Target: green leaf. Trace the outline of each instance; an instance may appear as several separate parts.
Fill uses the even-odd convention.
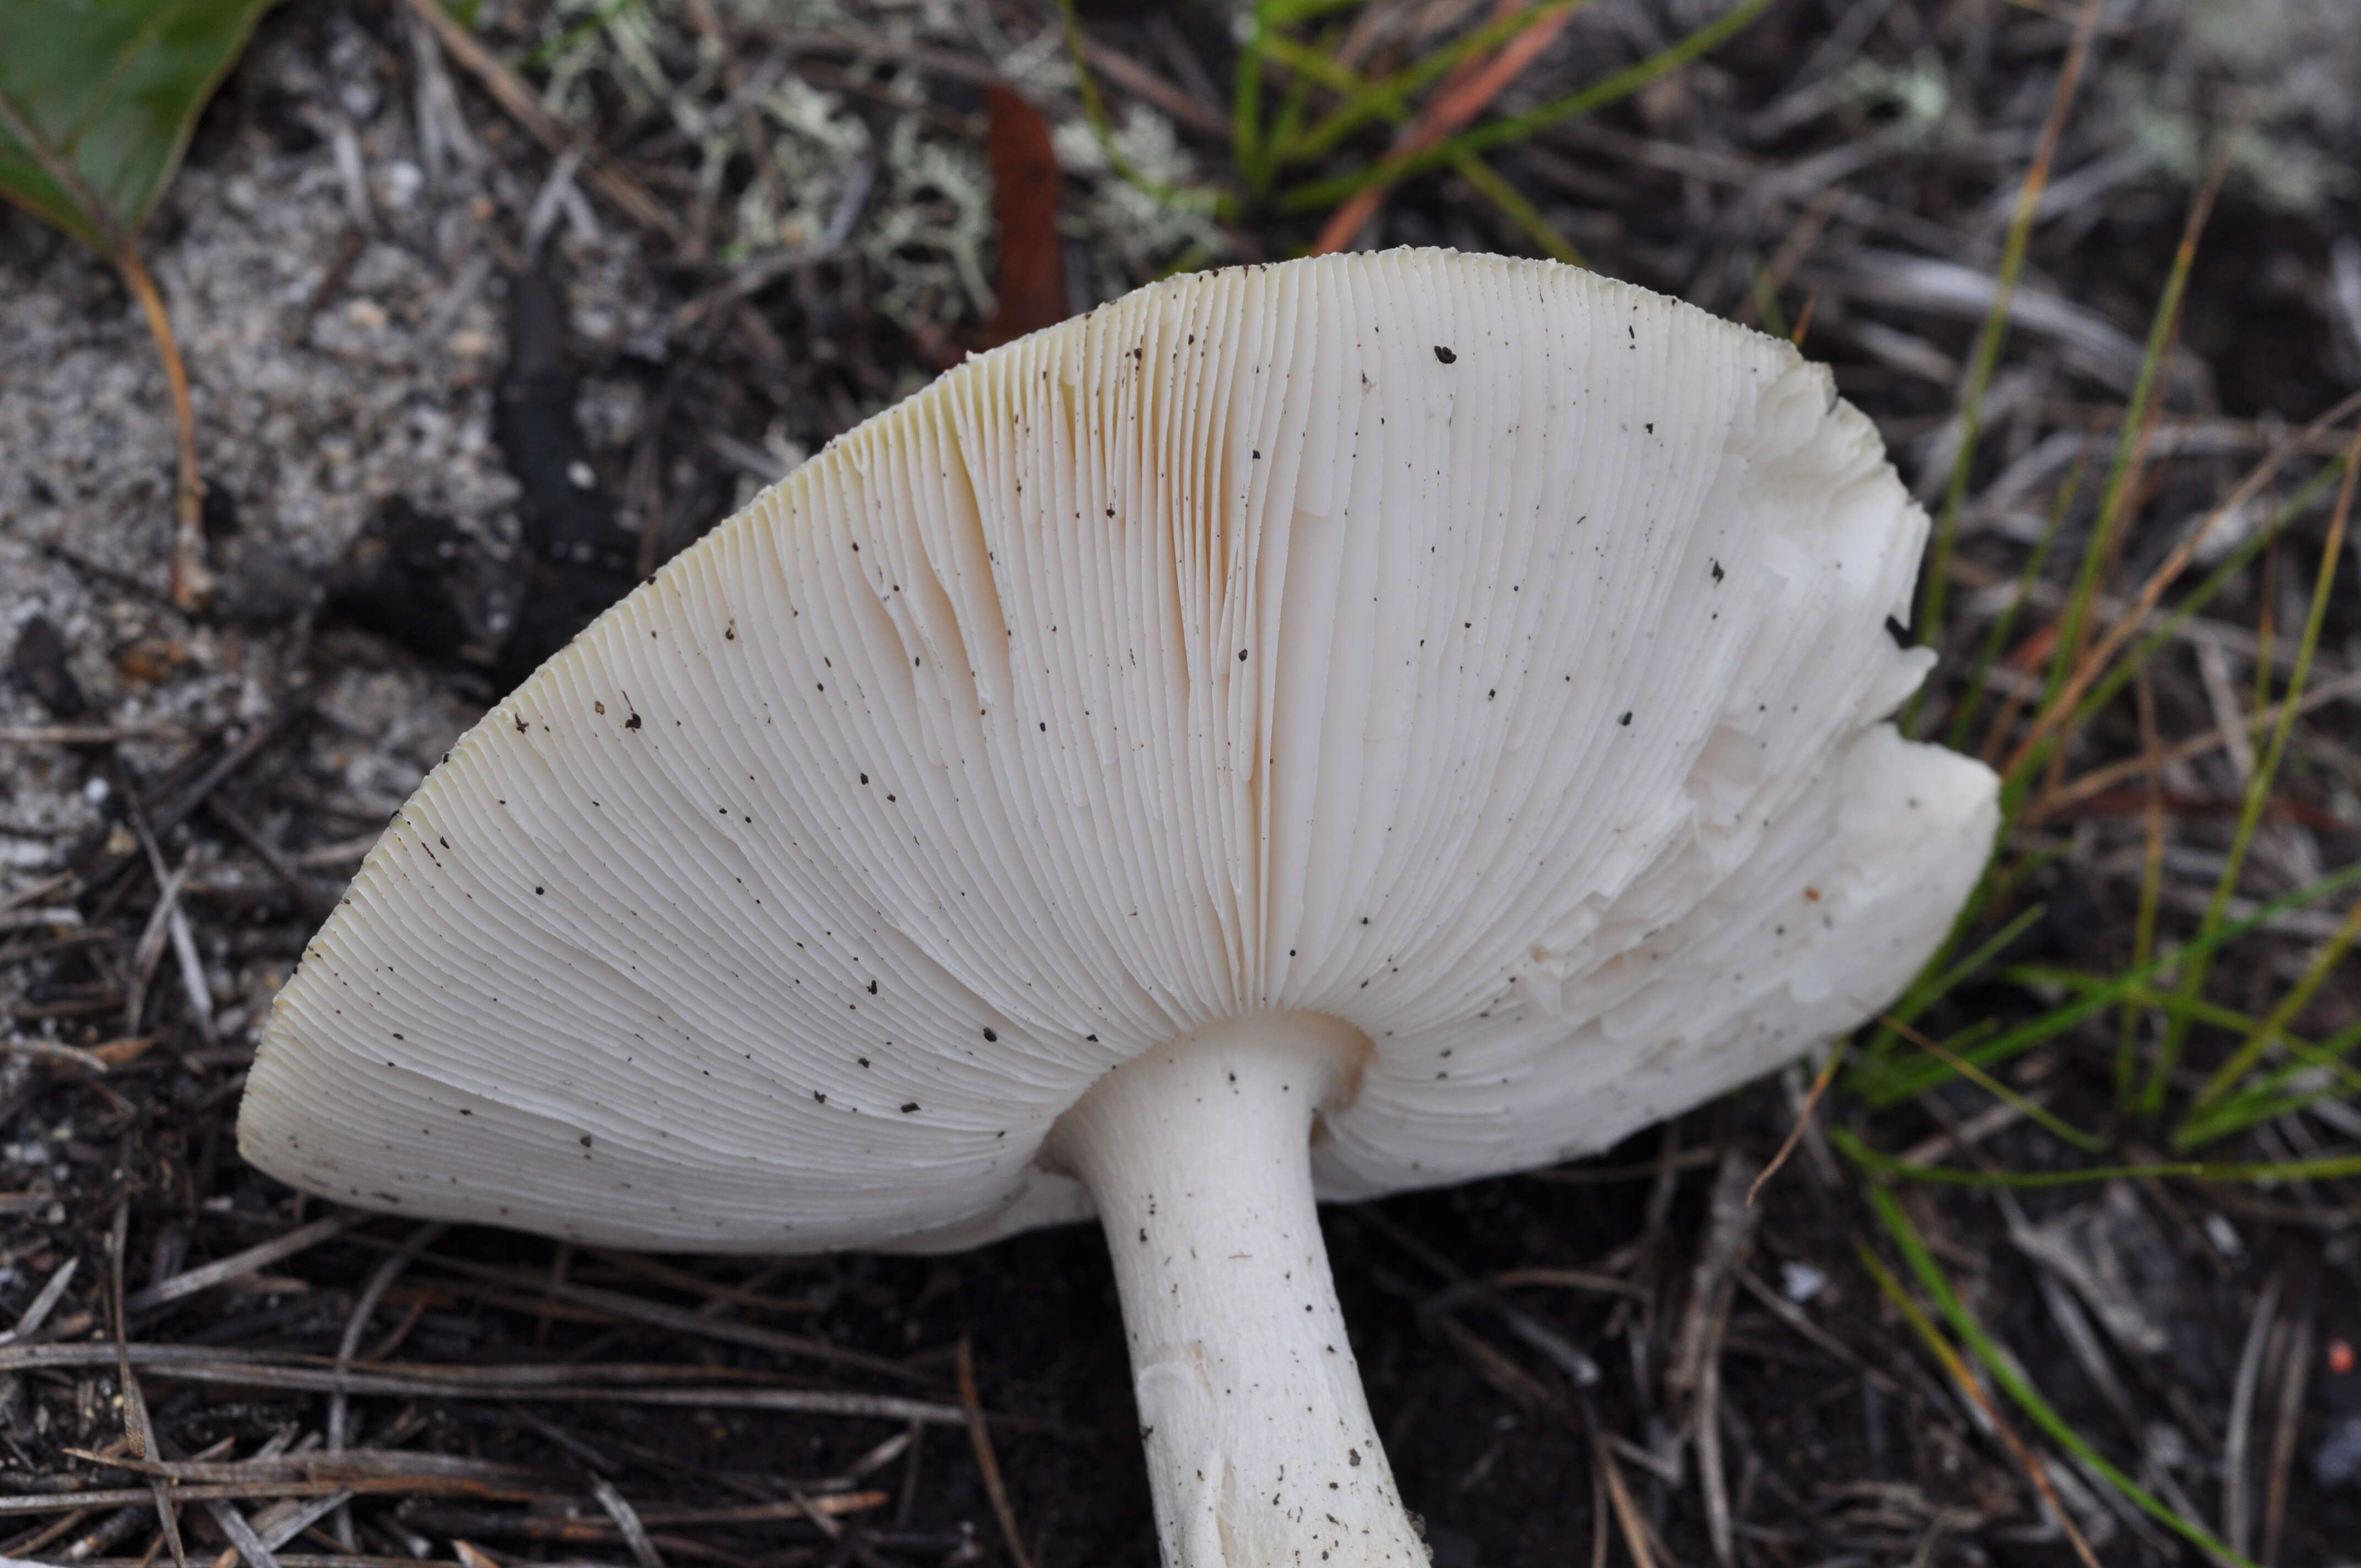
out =
[[[8,0],[0,5],[0,192],[105,256],[122,255],[170,179],[204,102],[236,59],[268,0]]]

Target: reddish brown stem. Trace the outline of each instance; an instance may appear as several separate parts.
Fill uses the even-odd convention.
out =
[[[203,485],[198,464],[194,419],[189,379],[164,301],[135,247],[126,242],[112,258],[144,313],[165,368],[177,429],[179,453],[170,587],[172,604],[183,609],[191,609],[211,587],[210,578],[203,562],[202,506]]]

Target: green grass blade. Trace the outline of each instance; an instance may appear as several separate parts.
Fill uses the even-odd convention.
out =
[[[2195,1148],[2246,1130],[2284,1114],[2300,1112],[2326,1100],[2351,1097],[2361,1091],[2361,1074],[2345,1059],[2361,1042],[2361,1023],[2354,1024],[2315,1047],[2293,1036],[2281,1036],[2281,1042],[2297,1060],[2268,1075],[2260,1083],[2230,1095],[2205,1114],[2194,1116],[2175,1130],[2172,1141],[2176,1149]],[[2288,1087],[2310,1074],[2323,1074],[2335,1080],[2301,1091]]]
[[[2237,1568],[2256,1568],[2249,1560],[2235,1552],[2199,1524],[2191,1521],[2138,1486],[2132,1478],[2107,1461],[2041,1397],[1965,1306],[1894,1195],[1882,1188],[1872,1188],[1869,1194],[1872,1206],[1909,1267],[1955,1332],[1991,1377],[2047,1435],[2154,1519],[2220,1561]]]
[[[1767,272],[1758,258],[1752,264],[1749,289],[1750,298],[1763,330],[1773,336],[1786,338],[1791,336],[1791,330]]]
[[[1572,265],[1587,266],[1582,255],[1527,198],[1482,159],[1472,154],[1455,161],[1454,168],[1550,258]],[[1337,90],[1351,91],[1362,85],[1360,77],[1324,54],[1275,34],[1266,41],[1270,57],[1297,73],[1299,81],[1315,81]],[[1283,114],[1280,130],[1273,134],[1273,159],[1290,159],[1301,156],[1299,147],[1290,146],[1285,132],[1286,117]],[[1399,123],[1411,117],[1407,104],[1381,111]]]
[[[2159,766],[2152,763],[2146,771],[2147,789],[2145,805],[2142,871],[2135,918],[2132,961],[2142,966],[2153,957],[2163,885],[2165,818]],[[2138,1075],[2138,1031],[2146,1011],[2138,1002],[2126,999],[2119,1020],[2114,1097],[2117,1117],[2129,1116],[2136,1109]],[[2142,758],[2155,758],[2158,746],[2152,684],[2144,676],[2135,683]]]
[[[1983,969],[2042,917],[2047,905],[2036,905],[2022,912],[1960,960],[1938,969],[1949,954],[1940,953],[1922,970],[1920,977],[1881,1019],[1865,1050],[1872,1054],[1886,1051],[1901,1037],[1893,1024],[1912,1025],[1925,1011]]]
[[[2330,525],[2304,628],[2299,641],[2286,695],[2264,755],[2257,760],[2230,850],[2201,927],[2201,934],[2219,925],[2242,873],[2245,857],[2270,796],[2324,623],[2354,498],[2356,477],[2361,475],[2361,427],[2357,427]],[[2185,1041],[2187,1026],[2176,1020],[2169,1024],[2143,1096],[2143,1108],[2151,1115],[2162,1111],[2168,1078]],[[2210,973],[2210,954],[2199,954],[2181,972],[2179,991],[2184,997],[2201,995]],[[2256,1044],[2253,1053],[2258,1056],[2264,1046]]]
[[[2013,1430],[1960,1354],[1866,1242],[1856,1241],[1857,1255],[1888,1301],[1894,1306],[1969,1398],[1983,1412],[1994,1431],[2026,1471],[2028,1478],[2055,1514],[2083,1564],[2098,1568],[2096,1556],[2079,1532],[2041,1465]]]
[[[1353,87],[1341,89],[1345,102],[1313,125],[1292,153],[1299,161],[1310,161],[1326,155],[1355,131],[1380,117],[1399,122],[1410,117],[1409,97],[1467,60],[1487,54],[1510,41],[1533,26],[1587,4],[1588,0],[1553,0],[1494,20],[1385,77],[1358,79]]]
[[[1261,104],[1265,52],[1273,29],[1270,18],[1271,0],[1257,0],[1246,17],[1246,35],[1241,43],[1233,90],[1232,159],[1242,188],[1250,202],[1265,193],[1262,146]],[[1061,4],[1071,12],[1073,0],[1061,0]]]
[[[2176,602],[2152,631],[2134,644],[2131,652],[2092,685],[2064,730],[2078,729],[2114,700],[2140,669],[2245,570],[2268,543],[2312,509],[2345,471],[2345,459],[2341,455],[2310,477],[2264,526],[2228,553],[2183,598]],[[2026,779],[2045,762],[2057,742],[2054,733],[2011,768],[2008,778]]]
[[[2191,1112],[2202,1111],[2220,1100],[2256,1066],[2273,1042],[2284,1036],[2286,1027],[2309,1003],[2361,934],[2361,901],[2356,901],[2336,930],[2297,981],[2216,1071],[2191,1103]]]
[[[1205,212],[1224,219],[1235,219],[1239,204],[1228,193],[1208,189],[1181,188],[1149,179],[1116,147],[1109,116],[1095,77],[1089,66],[1074,0],[1059,0],[1062,34],[1088,125],[1111,170],[1120,178],[1170,209]]]
[[[1928,1040],[1913,1029],[1907,1035],[1919,1048],[1995,1099],[2004,1102],[2064,1142],[2087,1153],[2103,1153],[2109,1146],[2105,1139],[2078,1128],[1987,1072],[1950,1046]],[[1971,1038],[1962,1042],[1972,1047],[1972,1039],[1991,1031],[1985,1020],[1961,1033]]]
[[[1275,0],[1268,8],[1268,25],[1273,28],[1296,26],[1363,5],[1365,0]]]
[[[1557,229],[1544,214],[1488,164],[1476,155],[1469,154],[1455,160],[1453,167],[1468,183],[1488,199],[1552,259],[1575,266],[1588,267],[1581,253]]]
[[[2055,496],[2044,530],[2020,573],[2015,595],[1989,630],[1953,718],[1945,743],[1951,751],[1967,751],[1968,736],[1983,700],[1990,673],[2011,641],[2017,622],[2046,567],[2088,466],[2086,459],[2079,455]]]
[[[2224,924],[2158,956],[2147,964],[2110,978],[2071,1002],[2003,1032],[1993,1039],[1963,1055],[1985,1069],[2065,1032],[2091,1015],[2116,1004],[2136,989],[2263,926],[2275,915],[2361,882],[2361,861],[2274,899],[2242,919]],[[1879,1069],[1855,1069],[1858,1091],[1873,1109],[1883,1109],[1924,1091],[1951,1076],[1948,1069],[1894,1063]]]
[[[1318,74],[1295,70],[1289,83],[1278,115],[1266,136],[1263,154],[1267,166],[1273,170],[1284,166],[1292,157],[1291,148],[1300,140],[1312,93],[1321,79]],[[1334,39],[1325,38],[1315,47],[1294,51],[1328,64]],[[1284,37],[1275,32],[1266,35],[1265,50],[1285,66],[1290,62],[1273,46]]]
[[[2087,60],[2101,10],[2099,0],[2084,0],[2032,162],[2020,187],[1996,276],[1993,298],[1980,331],[1960,401],[1961,434],[1946,482],[1943,500],[1933,532],[1916,628],[1920,642],[1940,648],[1951,565],[1959,525],[1982,433],[1982,406],[2006,337],[2012,302],[2060,138]],[[1913,695],[1900,721],[1905,733],[1916,733],[1923,691]]]
[[[2158,302],[2127,405],[2105,491],[2063,617],[2045,686],[2045,705],[2057,700],[2083,649],[2090,614],[2143,467],[2156,414],[2158,387],[2171,346],[2177,338],[2182,305],[2201,238],[2227,166],[2226,151],[2195,197],[2164,289]]]
[[[2339,1179],[2361,1175],[2361,1154],[2329,1156],[2300,1160],[2244,1162],[2165,1161],[2039,1171],[1984,1170],[1916,1164],[1872,1149],[1847,1128],[1830,1128],[1832,1145],[1865,1169],[1883,1179],[1961,1188],[2035,1190],[2113,1181],[2177,1179],[2227,1184],[2267,1186],[2297,1181]]]
[[[1452,162],[1456,158],[1523,140],[1544,126],[1618,102],[1731,38],[1766,11],[1771,0],[1743,0],[1728,13],[1655,54],[1587,88],[1516,115],[1504,117],[1460,132],[1424,152],[1295,187],[1279,199],[1283,210],[1292,213],[1325,210],[1370,187],[1390,183]]]
[[[523,58],[518,69],[533,71],[542,71],[628,11],[640,7],[645,0],[606,0],[592,11],[577,18],[560,31],[544,38]]]

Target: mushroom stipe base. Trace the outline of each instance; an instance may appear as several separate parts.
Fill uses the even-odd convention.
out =
[[[1370,1044],[1356,1029],[1323,1014],[1290,1012],[1224,1021],[1117,1067],[1057,1123],[1043,1157],[1089,1187],[1102,1217],[1123,1307],[1163,1561],[1179,1568],[1325,1563],[1342,1568],[1425,1564],[1429,1555],[1403,1508],[1361,1388],[1319,1227],[1310,1166],[1310,1143],[1318,1112],[1350,1099]]]

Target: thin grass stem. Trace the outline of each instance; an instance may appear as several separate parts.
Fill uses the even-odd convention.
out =
[[[2037,904],[2021,912],[1964,958],[1944,968],[1949,954],[1941,951],[1922,970],[1920,978],[1879,1021],[1879,1028],[1865,1048],[1871,1055],[1887,1050],[1899,1036],[1898,1025],[1911,1024],[1930,1006],[1980,971],[2041,918],[2047,906]]]
[[[2152,684],[2143,668],[2135,682],[2142,758],[2147,761],[2142,875],[2135,922],[2133,964],[2146,965],[2153,956],[2162,885],[2166,823],[2160,756]],[[2138,1082],[2136,1053],[2137,1029],[2146,1011],[2136,1000],[2126,999],[2121,1017],[2115,1070],[2114,1103],[2117,1115],[2129,1114],[2134,1106]]]
[[[2356,900],[2330,940],[2324,944],[2302,975],[2210,1079],[2190,1104],[2192,1112],[2205,1110],[2222,1098],[2254,1068],[2272,1044],[2283,1036],[2287,1025],[2302,1012],[2361,935],[2361,900]]]
[[[2202,935],[2219,926],[2243,872],[2245,858],[2270,796],[2324,623],[2354,499],[2356,477],[2361,475],[2361,425],[2356,425],[2324,545],[2305,625],[2297,647],[2287,691],[2264,754],[2258,758],[2246,794],[2236,830],[2200,928]],[[2167,1082],[2185,1041],[2187,1025],[2177,1019],[2169,1023],[2143,1096],[2143,1109],[2152,1115],[2161,1113]],[[2202,993],[2210,973],[2210,950],[2196,954],[2180,974],[2180,994],[2192,997]]]
[[[2255,1568],[2249,1560],[2231,1550],[2208,1531],[2148,1493],[2107,1460],[2048,1403],[1965,1306],[1894,1195],[1883,1188],[1872,1188],[1869,1195],[1873,1207],[1912,1271],[1953,1330],[1989,1375],[2048,1436],[2147,1514],[2223,1563],[2237,1568]]]
[[[1371,79],[1356,76],[1353,86],[1339,88],[1346,101],[1312,126],[1291,151],[1294,161],[1310,162],[1329,153],[1354,131],[1379,117],[1397,122],[1410,118],[1410,95],[1448,73],[1462,62],[1500,48],[1534,26],[1586,4],[1588,0],[1549,0],[1543,4],[1493,20],[1389,75]]]
[[[2258,928],[2279,913],[2361,882],[2361,862],[2356,862],[2272,900],[2244,918],[2217,927],[2154,958],[2149,963],[2107,979],[2075,1000],[2007,1030],[1963,1056],[1985,1069],[2067,1031],[2090,1016],[2121,1002],[2127,993]],[[1883,1109],[1924,1091],[1949,1075],[1949,1069],[1866,1063],[1856,1071],[1859,1091],[1872,1109]]]
[[[1926,567],[1916,628],[1920,642],[1940,648],[1953,552],[1982,431],[1982,407],[2007,332],[2012,301],[2068,115],[2086,64],[2103,8],[2102,0],[2083,0],[2037,148],[2017,196],[1996,278],[1993,298],[1980,331],[1960,401],[1961,436],[1949,473]],[[1902,721],[1905,732],[1916,733],[1921,695],[1914,693]]]
[[[1205,212],[1224,219],[1235,218],[1238,205],[1235,198],[1223,191],[1178,187],[1148,178],[1116,146],[1104,98],[1089,64],[1074,0],[1058,0],[1063,39],[1075,77],[1086,121],[1102,153],[1116,176],[1170,209]]]
[[[1856,1252],[1888,1301],[1897,1309],[1965,1395],[1983,1414],[2022,1466],[2087,1568],[2100,1568],[2099,1561],[2071,1518],[2041,1465],[2014,1431],[1961,1354],[1870,1247],[1860,1244]]]
[[[1945,741],[1952,751],[1966,752],[1968,735],[1981,708],[1992,671],[2014,634],[2016,624],[2048,561],[2088,467],[2087,447],[2068,472],[2054,499],[2042,532],[2021,570],[2015,597],[1987,631]]]
[[[2185,1179],[2221,1184],[2272,1186],[2290,1182],[2341,1179],[2361,1175],[2361,1153],[2283,1161],[2217,1162],[2191,1160],[2116,1164],[2062,1170],[2023,1171],[1921,1165],[1872,1148],[1848,1128],[1830,1128],[1831,1142],[1847,1157],[1878,1178],[1963,1188],[2036,1190],[2126,1180]]]
[[[1909,1025],[1897,1023],[1889,1015],[1883,1020],[1910,1042],[1996,1099],[2007,1104],[2065,1142],[2088,1153],[2103,1152],[2108,1146],[2107,1140],[2075,1127],[2036,1102],[2015,1091],[1943,1044],[1932,1040]]]
[[[1242,189],[1249,201],[1257,200],[1267,191],[1263,174],[1261,108],[1265,53],[1273,29],[1270,21],[1271,0],[1257,0],[1245,18],[1246,35],[1241,42],[1233,91],[1233,159]],[[1061,0],[1061,4],[1071,15],[1073,0]]]
[[[2116,452],[2093,528],[2060,622],[2044,688],[2043,716],[2057,706],[2083,652],[2091,613],[2144,472],[2156,417],[2160,411],[2158,387],[2178,334],[2181,307],[2197,248],[2228,167],[2228,145],[2193,200],[2168,280],[2157,305],[2119,434]],[[2070,734],[2075,725],[2070,718],[2062,733]]]
[[[1543,212],[1478,156],[1468,154],[1454,160],[1453,168],[1551,258],[1572,266],[1588,267],[1581,252],[1559,232]]]
[[[1736,36],[1766,11],[1772,0],[1742,0],[1739,5],[1659,52],[1587,88],[1522,113],[1466,129],[1422,151],[1296,187],[1280,197],[1281,209],[1292,213],[1327,210],[1368,188],[1390,184],[1449,163],[1460,156],[1522,141],[1543,127],[1619,102]]]

